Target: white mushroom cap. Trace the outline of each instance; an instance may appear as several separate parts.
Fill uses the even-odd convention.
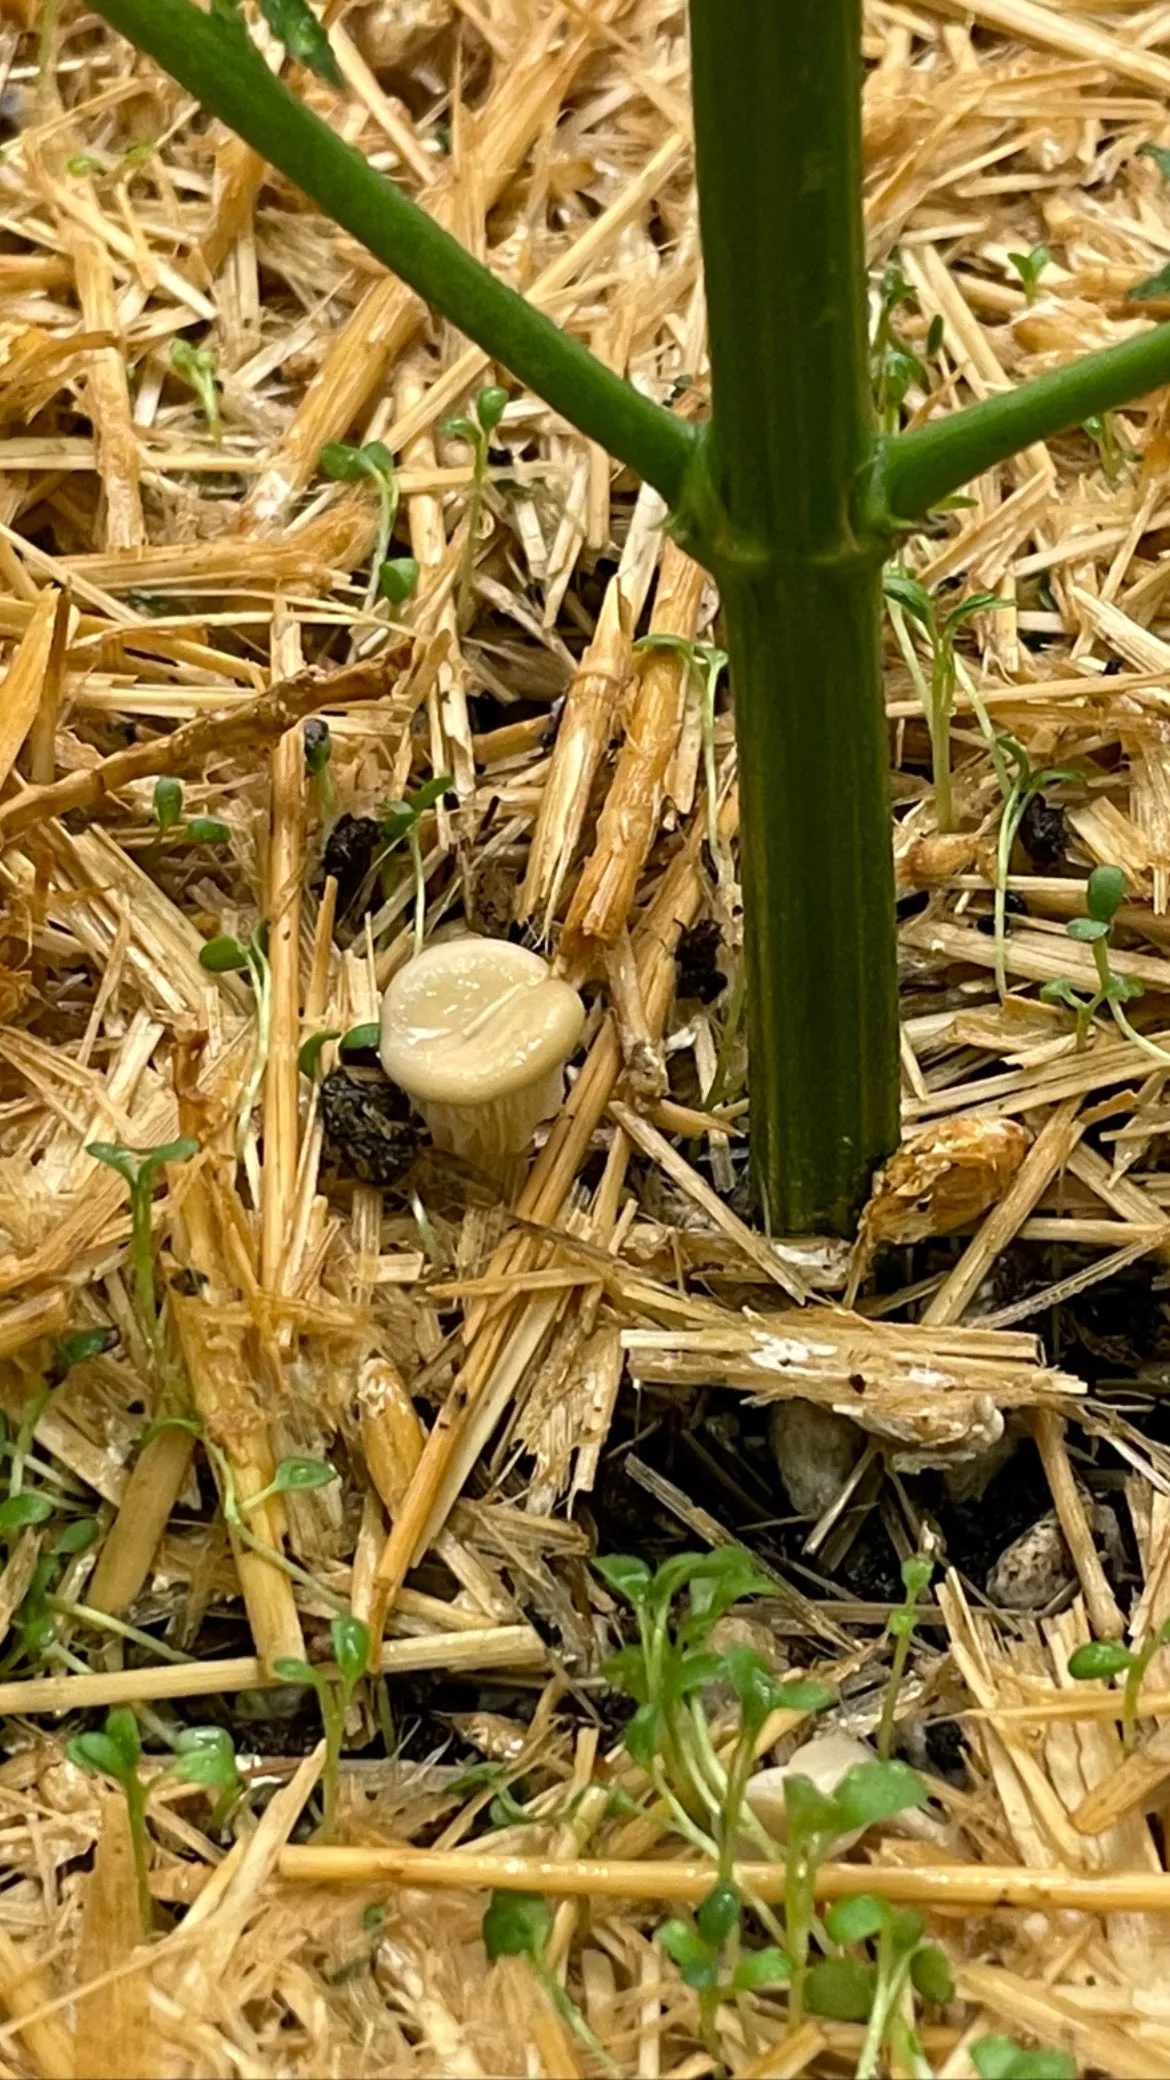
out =
[[[506,941],[465,936],[431,946],[400,970],[384,994],[380,1057],[387,1074],[413,1098],[427,1122],[436,1144],[502,1176],[509,1171],[508,1159],[525,1151],[539,1122],[558,1109],[563,1090],[563,1066],[580,1039],[585,1016],[581,1000],[569,985],[552,977],[547,963],[529,950]]]

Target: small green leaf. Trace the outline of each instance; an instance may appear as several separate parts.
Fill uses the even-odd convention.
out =
[[[446,437],[462,439],[477,448],[482,438],[481,430],[475,422],[466,416],[456,415],[442,418],[438,423],[438,431]]]
[[[361,457],[361,450],[354,444],[342,442],[329,442],[321,449],[318,460],[320,472],[333,481],[352,482],[359,481],[370,473]]]
[[[92,1361],[119,1343],[119,1331],[112,1325],[102,1325],[69,1333],[53,1340],[52,1349],[57,1370],[63,1375],[74,1367]]]
[[[377,1020],[356,1025],[341,1036],[339,1043],[341,1052],[359,1052],[378,1051],[381,1039],[381,1027]]]
[[[737,1886],[728,1882],[721,1882],[711,1889],[696,1910],[696,1922],[699,1934],[705,1943],[714,1947],[720,1947],[739,1925],[742,1911],[742,1901]]]
[[[87,155],[76,155],[69,158],[66,163],[68,173],[73,177],[79,178],[101,173],[103,169],[102,162],[97,158]]]
[[[1067,921],[1065,928],[1067,935],[1075,941],[1085,943],[1090,943],[1106,939],[1110,927],[1103,921],[1089,917],[1075,917]]]
[[[943,347],[945,336],[945,323],[941,313],[937,313],[931,318],[926,337],[926,353],[928,358],[932,359],[937,357]]]
[[[806,1982],[806,2003],[810,2011],[828,2019],[844,2022],[862,2022],[868,2019],[876,1990],[876,1975],[873,1967],[855,1959],[840,1958],[819,1960],[808,1972]]]
[[[1077,1648],[1068,1660],[1068,1674],[1078,1681],[1108,1679],[1126,1670],[1132,1665],[1134,1657],[1130,1651],[1118,1642],[1108,1641],[1091,1641]]]
[[[731,1981],[732,1991],[761,1991],[773,1985],[786,1983],[791,1977],[790,1961],[782,1949],[773,1945],[743,1955],[736,1966]]]
[[[837,1801],[820,1790],[809,1778],[797,1774],[784,1779],[785,1809],[789,1838],[803,1845],[821,1834],[831,1839],[848,1830],[849,1825]]]
[[[1127,893],[1127,878],[1122,869],[1113,865],[1099,865],[1090,875],[1086,888],[1086,907],[1089,918],[1108,925],[1112,922]]]
[[[1076,992],[1067,977],[1060,976],[1042,985],[1039,993],[1041,1000],[1047,1003],[1061,1003],[1076,1012],[1082,1009],[1083,1000]]]
[[[7,1536],[14,1532],[45,1522],[53,1514],[53,1502],[39,1491],[29,1490],[8,1497],[0,1506],[0,1535]]]
[[[333,740],[327,723],[321,717],[312,717],[304,724],[303,733],[306,763],[309,773],[316,776],[322,773],[331,761],[333,749]]]
[[[869,1940],[880,1932],[888,1923],[891,1911],[883,1899],[871,1894],[858,1894],[834,1902],[825,1915],[826,1931],[833,1942],[845,1946]]]
[[[501,386],[489,385],[480,391],[475,402],[476,417],[485,435],[493,433],[499,424],[508,401],[508,394]]]
[[[949,2003],[955,1997],[955,1984],[948,1959],[941,1949],[932,1945],[925,1945],[915,1951],[910,1968],[913,1985],[922,1998],[940,2006]]]
[[[123,155],[123,165],[127,167],[134,167],[147,163],[153,156],[156,149],[156,140],[142,140],[126,150]]]
[[[272,1664],[273,1672],[282,1682],[315,1687],[320,1679],[316,1670],[304,1660],[296,1657],[277,1657]]]
[[[383,561],[379,568],[378,581],[381,595],[391,606],[398,607],[404,604],[417,590],[421,570],[415,558],[407,556]]]
[[[313,1035],[303,1043],[298,1053],[298,1070],[311,1080],[315,1080],[320,1070],[320,1060],[323,1049],[332,1040],[340,1038],[340,1029],[328,1029]]]
[[[126,1775],[120,1746],[104,1732],[94,1731],[71,1738],[66,1745],[67,1756],[74,1764],[90,1773],[106,1775],[119,1782]]]
[[[260,12],[275,35],[285,46],[292,58],[306,66],[328,84],[338,89],[343,87],[343,78],[326,33],[304,0],[259,0]]]
[[[305,1492],[325,1487],[340,1478],[337,1471],[329,1462],[310,1458],[290,1458],[280,1461],[274,1471],[272,1486],[279,1492]]]
[[[117,1171],[132,1188],[136,1183],[139,1162],[129,1151],[116,1144],[95,1142],[86,1145],[86,1152],[96,1160]]]
[[[229,935],[219,935],[204,943],[200,950],[198,963],[207,971],[213,973],[224,973],[245,970],[249,966],[247,952],[237,939]]]
[[[139,1176],[149,1185],[159,1169],[167,1165],[183,1163],[198,1155],[200,1143],[192,1137],[180,1137],[172,1141],[145,1152],[140,1159]]]
[[[105,1730],[107,1737],[115,1743],[122,1758],[124,1769],[130,1771],[136,1768],[141,1757],[141,1743],[137,1720],[131,1708],[123,1706],[111,1710],[107,1716]]]
[[[52,1544],[51,1551],[55,1556],[68,1557],[88,1550],[96,1540],[100,1528],[97,1518],[89,1516],[79,1518],[63,1528]]]
[[[718,1960],[709,1947],[686,1922],[679,1918],[672,1918],[661,1924],[655,1933],[655,1939],[677,1966],[685,1984],[694,1990],[706,1990],[714,1986],[718,1979]]]
[[[784,1681],[780,1686],[776,1700],[777,1708],[808,1713],[817,1713],[828,1709],[836,1702],[837,1692],[827,1685],[811,1680]]]
[[[934,606],[930,594],[924,586],[904,573],[896,570],[887,570],[883,576],[883,589],[886,597],[896,602],[929,630],[934,627]]]
[[[976,2041],[970,2048],[971,2057],[981,2080],[1076,2080],[1077,2062],[1068,2052],[1054,2048],[1025,2049],[1008,2035],[992,2035]]]
[[[546,1898],[540,1894],[495,1890],[492,1895],[482,1923],[482,1935],[489,1962],[504,1956],[521,1955],[540,1957],[546,1948],[552,1926],[552,1912]]]
[[[1111,974],[1104,986],[1105,995],[1109,1000],[1123,1003],[1141,998],[1145,993],[1144,986],[1134,976]]]
[[[1127,300],[1134,301],[1158,300],[1170,296],[1170,262],[1167,262],[1161,269],[1141,281],[1126,292]]]
[[[603,1664],[600,1673],[610,1689],[620,1690],[640,1704],[647,1703],[648,1696],[646,1660],[641,1646],[627,1645]]]
[[[238,1774],[235,1758],[229,1743],[228,1752],[212,1747],[197,1747],[178,1754],[171,1765],[171,1773],[181,1781],[195,1785],[223,1789],[237,1782]]]
[[[725,1669],[741,1708],[741,1727],[758,1729],[781,1700],[780,1688],[762,1656],[753,1649],[740,1645],[732,1645],[727,1648],[722,1658]]]
[[[1148,141],[1138,147],[1134,157],[1146,157],[1151,159],[1164,179],[1170,181],[1170,149]]]
[[[929,1586],[934,1572],[934,1563],[926,1556],[915,1556],[904,1561],[900,1569],[902,1583],[908,1599],[920,1597]]]
[[[342,1613],[334,1617],[330,1628],[335,1660],[344,1682],[351,1687],[365,1675],[369,1667],[371,1640],[369,1628],[363,1621],[351,1613]]]
[[[946,614],[945,626],[948,630],[957,629],[963,622],[972,618],[978,613],[1013,607],[1015,603],[990,592],[984,591],[971,594]]]
[[[175,1742],[176,1752],[183,1754],[214,1749],[234,1759],[234,1750],[230,1734],[223,1726],[208,1724],[183,1728],[177,1735]]]
[[[608,1586],[637,1609],[643,1609],[646,1603],[652,1577],[648,1564],[643,1559],[620,1555],[595,1558],[594,1569]]]
[[[632,1760],[649,1774],[662,1736],[663,1716],[661,1706],[651,1701],[638,1709],[626,1726],[623,1737],[625,1746]]]
[[[230,842],[231,834],[229,826],[219,819],[205,816],[197,816],[189,819],[184,827],[184,835],[190,842],[214,845],[223,845]]]
[[[878,1824],[902,1811],[924,1805],[930,1796],[927,1785],[919,1774],[904,1763],[895,1761],[857,1764],[848,1772],[836,1789],[835,1802],[845,1817],[845,1826],[850,1829]]]

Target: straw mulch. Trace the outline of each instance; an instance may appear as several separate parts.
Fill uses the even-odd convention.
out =
[[[21,2075],[575,2073],[593,2069],[519,1959],[487,1967],[478,1931],[494,1872],[554,1897],[553,1962],[623,2071],[697,2076],[713,2069],[693,1998],[651,1937],[667,1898],[698,1897],[708,1881],[654,1823],[612,1817],[609,1786],[632,1781],[598,1672],[619,1620],[588,1559],[641,1533],[651,1554],[744,1536],[771,1556],[776,1596],[745,1612],[770,1651],[839,1685],[832,1723],[873,1732],[888,1664],[889,1581],[850,1597],[833,1565],[875,1523],[897,1558],[933,1535],[929,1495],[974,1495],[1009,1450],[1043,1470],[1067,1574],[1040,1608],[998,1611],[960,1567],[937,1577],[899,1704],[901,1739],[936,1791],[925,1833],[876,1832],[853,1855],[859,1881],[925,1907],[959,1989],[923,2032],[936,2071],[970,2075],[969,2042],[1004,2027],[1110,2075],[1170,2073],[1170,1877],[1163,1869],[1170,1665],[1150,1668],[1137,1755],[1122,1764],[1117,1693],[1067,1680],[1068,1653],[1090,1635],[1142,1638],[1170,1614],[1170,1460],[1156,1410],[1165,1367],[1135,1357],[1124,1317],[1157,1301],[1170,1251],[1166,1069],[1099,1016],[1085,1050],[1039,984],[1091,975],[1090,949],[1064,936],[1095,862],[1126,871],[1115,961],[1146,988],[1133,1021],[1170,1041],[1170,631],[1165,394],[997,469],[904,553],[924,583],[998,595],[964,639],[953,749],[962,834],[937,834],[912,621],[887,632],[896,850],[903,903],[906,1154],[869,1213],[848,1314],[843,1249],[770,1245],[746,1223],[732,726],[721,693],[708,803],[699,688],[677,653],[632,648],[645,630],[710,641],[717,601],[664,531],[661,505],[530,396],[511,392],[477,516],[468,447],[438,428],[492,376],[481,357],[72,0],[63,0],[40,71],[36,0],[1,7],[0,498],[0,1396],[12,1436],[63,1331],[110,1324],[117,1343],[67,1375],[38,1422],[28,1477],[99,1532],[52,1571],[53,1626],[33,1665],[18,1617],[46,1543],[35,1523],[11,1538],[1,1578],[0,2071]],[[1170,296],[1126,300],[1170,255],[1170,184],[1147,143],[1170,145],[1170,10],[1158,1],[870,0],[866,21],[868,222],[875,277],[895,251],[911,293],[895,324],[928,367],[906,398],[913,417],[982,395],[1170,315]],[[694,415],[706,409],[703,317],[680,0],[334,0],[327,11],[345,92],[298,75],[297,88],[474,250],[636,382]],[[412,944],[408,871],[361,917],[322,873],[327,818],[372,813],[444,773],[451,789],[421,825],[429,932],[455,922],[549,946],[590,1007],[569,1096],[515,1205],[419,1143],[387,1186],[364,1182],[296,1056],[306,1038],[367,1023]],[[155,1943],[142,1945],[122,1801],[66,1759],[63,1741],[125,1699],[140,1705],[145,1746],[202,1717],[231,1725],[253,1790],[233,1846],[198,1789],[171,1784],[151,1801]],[[764,1520],[792,1514],[775,1473],[719,1454],[761,1397],[848,1401],[868,1450],[847,1486],[777,1559]],[[330,1615],[387,1606],[381,1672],[350,1720],[337,1845],[313,1847],[314,1719],[295,1694],[261,1687],[274,1656],[327,1653]],[[145,1150],[183,1134],[201,1145],[154,1201],[174,1364],[215,1462],[188,1428],[156,1428],[160,1382],[132,1300],[126,1187],[85,1152],[95,1138]],[[786,2036],[783,2001],[753,1996],[718,2015],[725,2064],[757,2076],[852,2071],[860,2029],[815,2021]],[[397,549],[422,565],[420,591],[393,623],[368,588],[377,498],[320,473],[323,444],[381,439],[400,466]],[[1011,858],[1004,999],[989,925],[1001,792],[977,708],[1055,780],[1048,824]],[[288,1456],[329,1457],[341,1479],[247,1518],[282,1567],[227,1531],[216,1480],[246,1500]],[[249,981],[200,966],[201,943],[265,924],[272,990],[263,1040]],[[186,814],[223,819],[226,845],[157,834],[157,777],[182,778]],[[222,441],[170,361],[176,339],[215,353]],[[1068,1310],[1121,1292],[1089,1381]],[[304,761],[303,721],[328,718],[333,797]],[[679,1424],[700,1440],[684,1483],[654,1444]],[[490,1799],[508,1786],[529,1812],[493,1828]],[[1050,249],[1030,297],[1011,254]],[[635,1505],[623,1527],[604,1497],[619,1475]]]

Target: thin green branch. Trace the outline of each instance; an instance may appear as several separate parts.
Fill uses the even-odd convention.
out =
[[[874,459],[863,480],[860,522],[866,534],[883,536],[916,519],[984,471],[1038,441],[1048,439],[1170,382],[1170,323],[1121,344],[1084,357],[1022,385],[894,438],[879,441]]]
[[[319,207],[481,348],[583,432],[648,480],[672,506],[678,506],[697,438],[692,427],[639,393],[487,270],[409,198],[370,165],[272,75],[239,24],[226,15],[205,15],[189,0],[95,0],[95,10],[307,194]]]

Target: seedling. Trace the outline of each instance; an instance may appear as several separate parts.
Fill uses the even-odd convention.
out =
[[[381,441],[373,441],[361,446],[343,442],[330,442],[320,451],[319,464],[322,473],[333,481],[350,483],[371,482],[377,491],[379,506],[379,523],[365,605],[368,609],[377,595],[382,567],[386,561],[399,503],[398,482],[392,455]]]
[[[1135,157],[1147,157],[1153,162],[1164,180],[1170,180],[1170,149],[1148,141],[1138,147]]]
[[[896,1760],[859,1764],[849,1770],[831,1795],[819,1790],[810,1779],[796,1774],[785,1782],[786,1828],[787,1832],[785,1890],[786,1948],[791,1967],[790,2019],[795,2023],[804,2013],[817,1870],[840,1838],[927,1802],[927,1786],[918,1773]],[[817,1966],[820,1977],[816,1984],[819,1997],[827,1997],[825,1968]]]
[[[182,378],[197,395],[213,441],[218,446],[222,440],[222,421],[216,355],[211,348],[198,348],[184,338],[175,338],[170,348],[170,365],[174,372]]]
[[[924,1940],[924,1918],[914,1910],[897,1910],[878,1895],[861,1894],[835,1902],[825,1917],[825,1933],[833,1943],[844,1947],[859,1943],[873,1943],[874,1962],[831,1957],[814,1966],[809,1975],[808,1998],[817,2013],[841,2020],[867,2020],[868,2026],[856,2070],[857,2080],[874,2080],[883,2044],[914,2076],[931,2074],[916,2033],[901,2014],[901,2003],[908,1982],[922,1999],[943,2006],[954,1998],[955,1988],[948,1960],[939,1948]],[[864,1999],[864,2013],[857,2012]]]
[[[336,1469],[328,1462],[309,1458],[289,1458],[278,1463],[271,1481],[263,1488],[247,1498],[238,1499],[238,1507],[242,1513],[253,1512],[276,1494],[311,1492],[332,1484],[339,1476]]]
[[[883,579],[886,600],[912,616],[924,629],[930,653],[930,681],[927,687],[910,642],[902,642],[902,631],[895,616],[895,627],[925,711],[930,735],[938,828],[943,833],[955,829],[950,753],[950,726],[954,708],[956,676],[955,643],[961,627],[976,614],[1011,604],[989,592],[971,594],[940,616],[934,599],[923,585],[900,570],[889,569]]]
[[[718,828],[718,790],[714,743],[716,694],[719,679],[729,662],[728,653],[712,644],[693,643],[677,635],[652,633],[637,640],[634,645],[635,651],[654,648],[678,651],[687,659],[688,668],[698,679],[700,691],[700,708],[706,796],[708,845],[718,872],[724,863]]]
[[[507,392],[496,384],[481,389],[476,399],[473,417],[458,415],[443,419],[438,427],[442,434],[465,441],[471,448],[473,456],[473,483],[465,515],[466,536],[459,583],[457,613],[461,622],[466,618],[477,551],[489,462],[490,439],[501,419],[507,403]]]
[[[1008,2035],[990,2035],[974,2042],[970,2047],[970,2055],[981,2080],[1076,2080],[1078,2068],[1075,2058],[1063,2050],[1052,2048],[1025,2049]]]
[[[1030,305],[1034,302],[1038,292],[1040,275],[1053,258],[1049,249],[1041,243],[1027,253],[1011,251],[1007,257],[1018,273],[1024,289],[1026,303]]]
[[[1138,1707],[1141,1688],[1150,1665],[1159,1649],[1170,1644],[1170,1618],[1134,1651],[1115,1641],[1091,1641],[1075,1650],[1068,1660],[1068,1673],[1076,1680],[1106,1680],[1124,1672],[1122,1731],[1124,1747],[1130,1752],[1136,1744]]]
[[[414,950],[416,955],[422,951],[425,935],[426,889],[421,848],[420,825],[423,814],[441,800],[452,785],[452,775],[441,774],[424,783],[411,797],[388,803],[380,810],[384,845],[375,863],[380,869],[397,846],[405,840],[410,854],[414,887]]]
[[[22,1414],[13,1444],[4,1443],[3,1452],[11,1455],[8,1485],[9,1502],[21,1495],[26,1461],[31,1451],[36,1430],[55,1387],[63,1381],[70,1369],[101,1354],[119,1339],[117,1330],[108,1325],[75,1332],[53,1340],[51,1359],[46,1378],[39,1382]],[[17,1526],[20,1511],[5,1516],[5,1506],[0,1506],[0,1532]],[[51,1505],[25,1521],[32,1522],[43,1521],[51,1511]]]
[[[917,1605],[930,1583],[934,1569],[934,1562],[926,1555],[918,1555],[901,1563],[901,1578],[905,1594],[902,1606],[891,1615],[886,1630],[895,1643],[877,1738],[878,1755],[883,1762],[889,1759],[894,1734],[896,1709],[917,1618]]]
[[[69,157],[66,162],[66,170],[72,177],[81,178],[102,173],[104,169],[103,162],[99,159],[90,155],[80,154]]]
[[[313,1035],[303,1043],[298,1052],[298,1071],[312,1082],[317,1080],[321,1071],[321,1059],[324,1047],[330,1042],[340,1038],[340,1029],[326,1029]]]
[[[1140,453],[1123,444],[1117,434],[1114,414],[1109,411],[1088,416],[1083,423],[1083,429],[1096,446],[1107,482],[1112,486],[1117,483],[1127,462],[1133,463],[1141,460]],[[1170,287],[1164,287],[1161,293],[1170,295]]]
[[[400,608],[417,590],[420,574],[419,565],[413,557],[408,556],[382,561],[378,573],[378,585],[382,596],[392,608]]]
[[[211,1819],[211,1826],[217,1830],[226,1825],[232,1811],[244,1794],[245,1788],[230,1735],[224,1728],[213,1725],[184,1728],[175,1739],[176,1755],[167,1772],[180,1781],[202,1786],[215,1795]]]
[[[1004,797],[1004,803],[997,835],[994,919],[997,987],[1002,997],[1007,991],[1006,956],[1006,892],[1012,852],[1031,797],[1049,787],[1064,784],[1083,784],[1082,777],[1075,769],[1055,767],[1033,768],[1027,750],[1014,736],[1004,733],[989,741]]]
[[[1121,868],[1107,865],[1095,868],[1086,885],[1086,916],[1069,919],[1064,929],[1071,940],[1090,945],[1100,984],[1092,997],[1081,997],[1067,977],[1060,976],[1042,985],[1040,998],[1047,1003],[1062,1004],[1075,1013],[1077,1051],[1084,1050],[1096,1011],[1106,1003],[1122,1034],[1158,1063],[1170,1066],[1170,1053],[1132,1027],[1123,1006],[1145,994],[1142,985],[1136,978],[1114,973],[1109,959],[1109,940],[1116,914],[1126,894],[1126,878]]]
[[[144,1930],[149,1933],[154,1912],[149,1883],[149,1842],[146,1823],[147,1791],[140,1778],[141,1746],[135,1714],[125,1706],[109,1711],[103,1731],[84,1733],[67,1742],[67,1755],[76,1765],[90,1773],[104,1775],[118,1785],[125,1796],[136,1875],[140,1912]]]
[[[558,1978],[546,1954],[553,1926],[551,1909],[543,1895],[518,1892],[493,1891],[481,1926],[484,1945],[490,1963],[506,1956],[524,1956],[552,2006],[607,2075],[618,2076],[621,2072]]]
[[[210,973],[248,972],[252,980],[256,1006],[257,1034],[252,1064],[241,1098],[237,1122],[237,1144],[242,1148],[254,1107],[258,1100],[270,1049],[272,1013],[271,971],[267,956],[265,929],[263,925],[245,944],[230,935],[220,935],[205,943],[199,953],[200,965]]]
[[[134,1152],[116,1143],[95,1142],[87,1145],[87,1153],[122,1175],[130,1190],[131,1230],[130,1252],[135,1310],[158,1364],[163,1358],[161,1328],[156,1292],[152,1222],[152,1198],[160,1171],[166,1166],[186,1162],[198,1152],[199,1142],[185,1136],[146,1152]]]
[[[332,1619],[331,1634],[337,1671],[336,1680],[326,1677],[321,1670],[298,1658],[282,1657],[273,1662],[274,1673],[284,1682],[309,1685],[317,1695],[326,1741],[326,1757],[323,1775],[323,1815],[326,1832],[333,1832],[340,1786],[340,1760],[347,1714],[357,1684],[368,1671],[371,1646],[369,1627],[347,1612]]]
[[[327,835],[331,829],[337,817],[337,801],[332,769],[333,739],[327,723],[321,717],[312,717],[303,725],[303,740],[306,765],[320,820]]]
[[[164,775],[156,783],[153,796],[153,810],[160,840],[173,830],[176,838],[191,842],[217,845],[227,843],[231,835],[228,826],[219,819],[199,816],[180,824],[184,806],[184,792],[181,781]]]
[[[897,264],[892,261],[884,270],[881,281],[879,307],[870,353],[871,371],[878,421],[883,432],[896,433],[900,424],[902,407],[909,388],[916,382],[925,384],[927,377],[924,363],[895,328],[894,319],[897,310],[914,301],[914,293]],[[935,347],[941,343],[941,331]]]
[[[343,86],[343,77],[323,27],[304,0],[259,0],[260,12],[273,33],[284,45],[293,59],[303,64],[329,84],[339,89]],[[226,0],[231,8],[238,9],[239,0]]]

